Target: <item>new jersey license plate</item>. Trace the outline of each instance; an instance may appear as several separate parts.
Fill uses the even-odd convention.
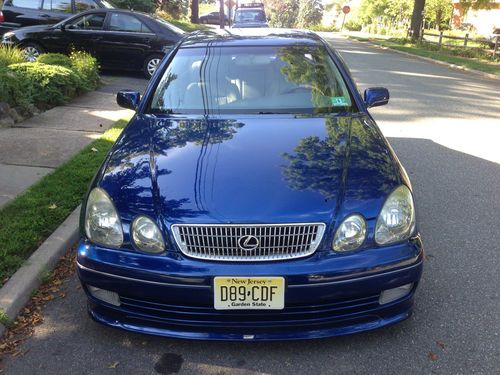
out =
[[[284,308],[285,283],[283,277],[214,277],[214,307],[216,310],[257,309],[263,309],[278,310]]]

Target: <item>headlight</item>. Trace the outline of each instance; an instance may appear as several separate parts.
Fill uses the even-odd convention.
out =
[[[113,247],[120,247],[123,242],[123,234],[121,222],[114,206],[107,193],[102,188],[94,188],[89,195],[87,202],[85,216],[85,229],[87,237],[93,242],[101,245]]]
[[[366,223],[364,218],[360,215],[355,214],[346,218],[341,224],[337,230],[334,237],[333,244],[333,250],[338,251],[348,251],[356,249],[364,242],[366,234]]]
[[[159,253],[163,252],[165,247],[162,235],[156,223],[147,217],[143,216],[138,216],[134,221],[132,225],[132,238],[134,243],[140,250],[151,253]]]
[[[14,43],[15,42],[11,39],[14,35],[14,33],[12,32],[8,32],[3,35],[1,39],[2,43],[8,45],[13,45]]]
[[[377,244],[384,245],[404,240],[410,237],[415,227],[415,213],[413,200],[411,192],[405,185],[401,185],[390,194],[385,203],[378,217],[375,232],[375,240]]]

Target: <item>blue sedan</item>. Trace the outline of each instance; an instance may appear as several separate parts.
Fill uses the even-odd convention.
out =
[[[314,33],[288,30],[258,29],[201,32],[185,36],[162,62],[142,98],[138,92],[124,91],[116,96],[119,104],[136,112],[92,182],[83,204],[77,261],[78,273],[88,299],[88,312],[97,322],[135,332],[180,338],[218,340],[279,340],[320,338],[370,330],[402,321],[411,316],[414,296],[422,272],[423,248],[416,222],[412,187],[403,167],[369,113],[367,108],[388,103],[389,93],[385,88],[367,88],[362,99],[340,55]]]

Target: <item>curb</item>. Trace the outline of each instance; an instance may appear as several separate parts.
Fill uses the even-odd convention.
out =
[[[16,318],[18,314],[30,299],[33,291],[36,290],[41,283],[46,272],[51,271],[61,256],[78,240],[79,230],[79,219],[81,206],[78,206],[67,218],[42,244],[29,258],[23,265],[8,281],[0,290],[0,312],[3,312],[12,322]],[[0,324],[0,336],[3,334],[6,328],[3,324]]]
[[[386,50],[403,55],[409,57],[436,64],[449,67],[449,68],[463,72],[467,72],[473,74],[482,76],[483,78],[487,78],[496,80],[500,80],[500,77],[494,74],[488,73],[465,67],[434,59],[402,51],[397,50],[389,47],[386,47],[370,41],[363,41],[347,36],[348,39],[354,41],[361,43],[366,44],[375,48]]]

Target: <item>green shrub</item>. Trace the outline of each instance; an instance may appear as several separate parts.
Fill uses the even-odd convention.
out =
[[[361,31],[362,27],[362,24],[359,22],[355,20],[350,20],[346,22],[345,22],[344,26],[347,30],[352,31]]]
[[[310,30],[314,31],[331,32],[336,32],[340,30],[334,25],[333,24],[331,25],[316,24],[309,27]]]
[[[32,88],[30,80],[25,77],[25,76],[7,68],[0,67],[0,102],[6,102],[12,107],[22,108],[22,110],[26,110],[30,104],[32,99]]]
[[[2,67],[6,67],[12,64],[24,62],[24,57],[22,52],[20,49],[13,47],[4,45],[0,45],[0,68]]]
[[[60,66],[43,64],[38,62],[32,63],[22,63],[10,65],[9,68],[19,74],[24,76],[29,80],[32,87],[32,100],[36,106],[43,109],[66,103],[70,99],[85,89],[85,84],[80,76],[70,69]]]
[[[67,68],[71,68],[72,64],[70,58],[67,56],[63,54],[55,53],[49,53],[45,54],[41,54],[37,60],[37,62],[50,65],[57,65],[62,66]]]
[[[69,57],[71,63],[71,67],[74,72],[80,77],[83,82],[84,88],[86,90],[91,90],[95,89],[98,85],[99,81],[99,66],[97,60],[93,56],[86,52],[80,51],[72,51]]]

